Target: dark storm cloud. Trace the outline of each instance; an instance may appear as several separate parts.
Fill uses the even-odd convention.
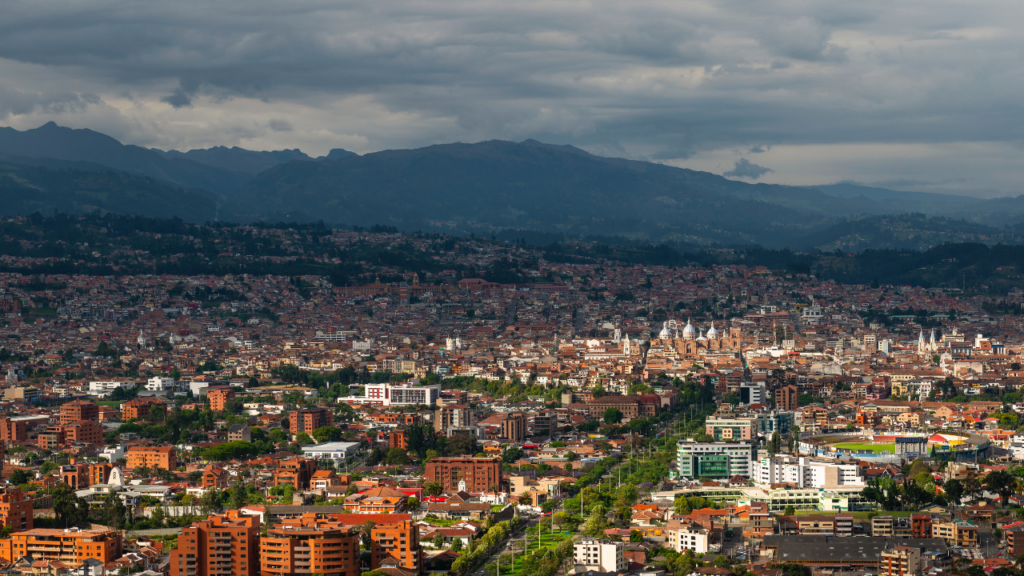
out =
[[[134,100],[169,103],[175,113],[203,118],[211,132],[229,136],[275,134],[326,141],[347,128],[326,123],[339,101],[360,96],[366,109],[354,114],[368,149],[417,146],[441,141],[534,138],[657,160],[687,159],[706,151],[733,149],[730,165],[744,150],[774,152],[782,145],[871,143],[1020,142],[1017,119],[1024,113],[1020,56],[1024,42],[1011,26],[1024,12],[1019,3],[961,4],[917,1],[842,3],[808,0],[620,3],[609,0],[490,2],[356,1],[184,0],[173,2],[11,0],[0,19],[0,63],[15,63],[0,87],[0,120],[50,108],[55,114],[83,109],[99,99],[80,95],[109,85],[109,97],[128,92]],[[145,117],[111,120],[115,111],[97,118],[139,142],[155,141],[164,125]],[[240,98],[291,109],[261,118],[213,119],[222,110],[237,106]],[[740,158],[732,172],[752,179],[756,165]]]
[[[724,176],[755,180],[767,173],[774,172],[771,169],[751,163],[746,158],[742,158],[735,163],[735,165],[733,169],[722,174]]]

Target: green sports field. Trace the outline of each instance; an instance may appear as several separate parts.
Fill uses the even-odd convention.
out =
[[[878,453],[895,453],[895,445],[891,443],[887,444],[875,444],[867,442],[848,442],[835,444],[833,446],[838,449],[864,452],[868,451]]]

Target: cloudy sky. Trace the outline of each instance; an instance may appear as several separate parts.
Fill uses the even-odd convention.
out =
[[[361,153],[455,141],[535,139],[576,145],[598,154],[653,160],[759,182],[814,184],[851,180],[905,189],[996,195],[1024,194],[1022,150],[1024,67],[1024,2],[995,2],[782,0],[740,1],[412,0],[363,1],[175,0],[4,0],[0,30],[0,124],[26,130],[52,120],[62,125],[93,128],[126,142],[150,147],[184,149],[224,145],[260,149],[299,148],[315,156],[338,146]]]

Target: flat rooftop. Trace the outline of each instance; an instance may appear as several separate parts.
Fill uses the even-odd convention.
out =
[[[783,535],[767,535],[764,539],[763,547],[776,549],[774,560],[778,562],[837,563],[856,563],[879,562],[882,551],[902,546],[922,549],[922,553],[948,553],[948,547],[942,539],[934,538],[845,537]]]

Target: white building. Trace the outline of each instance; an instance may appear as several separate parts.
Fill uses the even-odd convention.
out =
[[[741,384],[739,392],[740,400],[740,404],[763,404],[767,405],[767,393],[765,383],[762,382],[758,383],[747,383]]]
[[[113,380],[109,381],[91,381],[89,384],[89,393],[96,396],[105,396],[109,394],[114,390],[118,388],[125,388],[127,389],[134,388],[135,384],[134,381],[128,380]]]
[[[577,541],[574,545],[574,558],[575,564],[584,566],[588,570],[607,572],[623,572],[627,567],[627,562],[624,556],[624,544],[620,542],[608,542],[591,539]]]
[[[125,457],[125,447],[121,445],[109,446],[102,449],[99,454],[99,457],[107,459],[112,464]]]
[[[435,406],[440,397],[441,385],[425,386],[419,386],[406,383],[400,384],[383,384],[368,384],[364,386],[364,397],[353,397],[339,398],[339,403],[362,404],[377,406],[385,406],[420,405]]]
[[[684,524],[677,521],[670,521],[666,527],[668,538],[669,546],[674,550],[681,553],[685,550],[691,550],[695,553],[707,553],[709,550],[709,542],[708,531],[701,527],[688,524]]]
[[[145,386],[146,390],[153,391],[159,391],[170,390],[174,388],[175,382],[173,378],[165,377],[152,377],[147,382]]]
[[[866,484],[857,464],[844,464],[827,461],[815,460],[805,457],[775,456],[777,457],[764,457],[753,462],[751,480],[765,486],[784,483],[792,484],[800,488],[832,488],[850,486],[865,486]]]
[[[315,445],[305,446],[302,449],[304,457],[314,459],[329,458],[339,463],[344,461],[358,453],[361,445],[357,442],[338,442],[329,442]]]
[[[1024,435],[1017,434],[1011,437],[1009,447],[1012,457],[1016,460],[1024,460]]]

